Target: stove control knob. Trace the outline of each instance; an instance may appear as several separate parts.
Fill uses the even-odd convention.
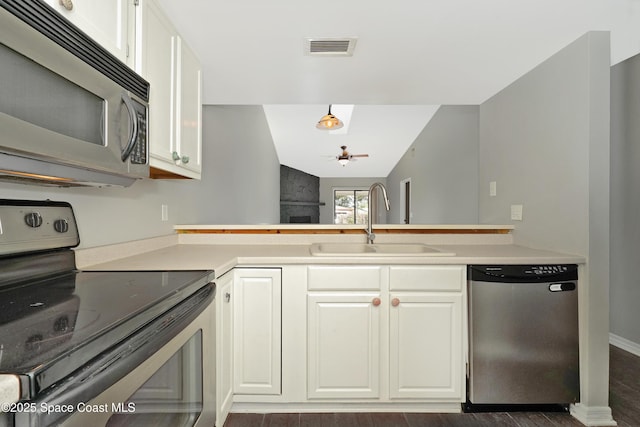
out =
[[[41,226],[43,221],[42,216],[37,212],[31,212],[27,214],[26,214],[24,218],[25,222],[28,226],[33,228],[37,228]]]
[[[63,219],[58,219],[54,221],[53,226],[55,230],[56,231],[60,233],[64,233],[68,232],[69,228],[69,225],[67,220]]]

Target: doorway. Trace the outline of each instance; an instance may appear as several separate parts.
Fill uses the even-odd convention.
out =
[[[411,219],[411,178],[406,178],[400,182],[400,215],[401,223],[408,224],[410,223]]]

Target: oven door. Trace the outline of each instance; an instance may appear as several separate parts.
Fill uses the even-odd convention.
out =
[[[99,426],[112,427],[131,426],[212,427],[215,422],[215,353],[214,303],[212,303],[215,285],[209,285],[198,292],[200,301],[190,302],[193,307],[185,313],[184,307],[180,310],[174,309],[143,328],[128,340],[71,375],[69,379],[58,387],[52,387],[53,391],[39,397],[34,403],[35,413],[17,413],[15,420],[15,426],[38,426],[61,425],[66,427],[81,426]]]

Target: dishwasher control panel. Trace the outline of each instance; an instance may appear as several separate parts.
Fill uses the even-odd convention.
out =
[[[498,281],[503,282],[543,282],[577,280],[578,266],[574,264],[551,264],[547,265],[470,265],[468,268],[468,276],[469,280],[494,282]]]

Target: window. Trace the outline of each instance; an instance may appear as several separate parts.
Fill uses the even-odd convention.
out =
[[[366,224],[368,220],[368,190],[348,189],[334,190],[334,224]]]

